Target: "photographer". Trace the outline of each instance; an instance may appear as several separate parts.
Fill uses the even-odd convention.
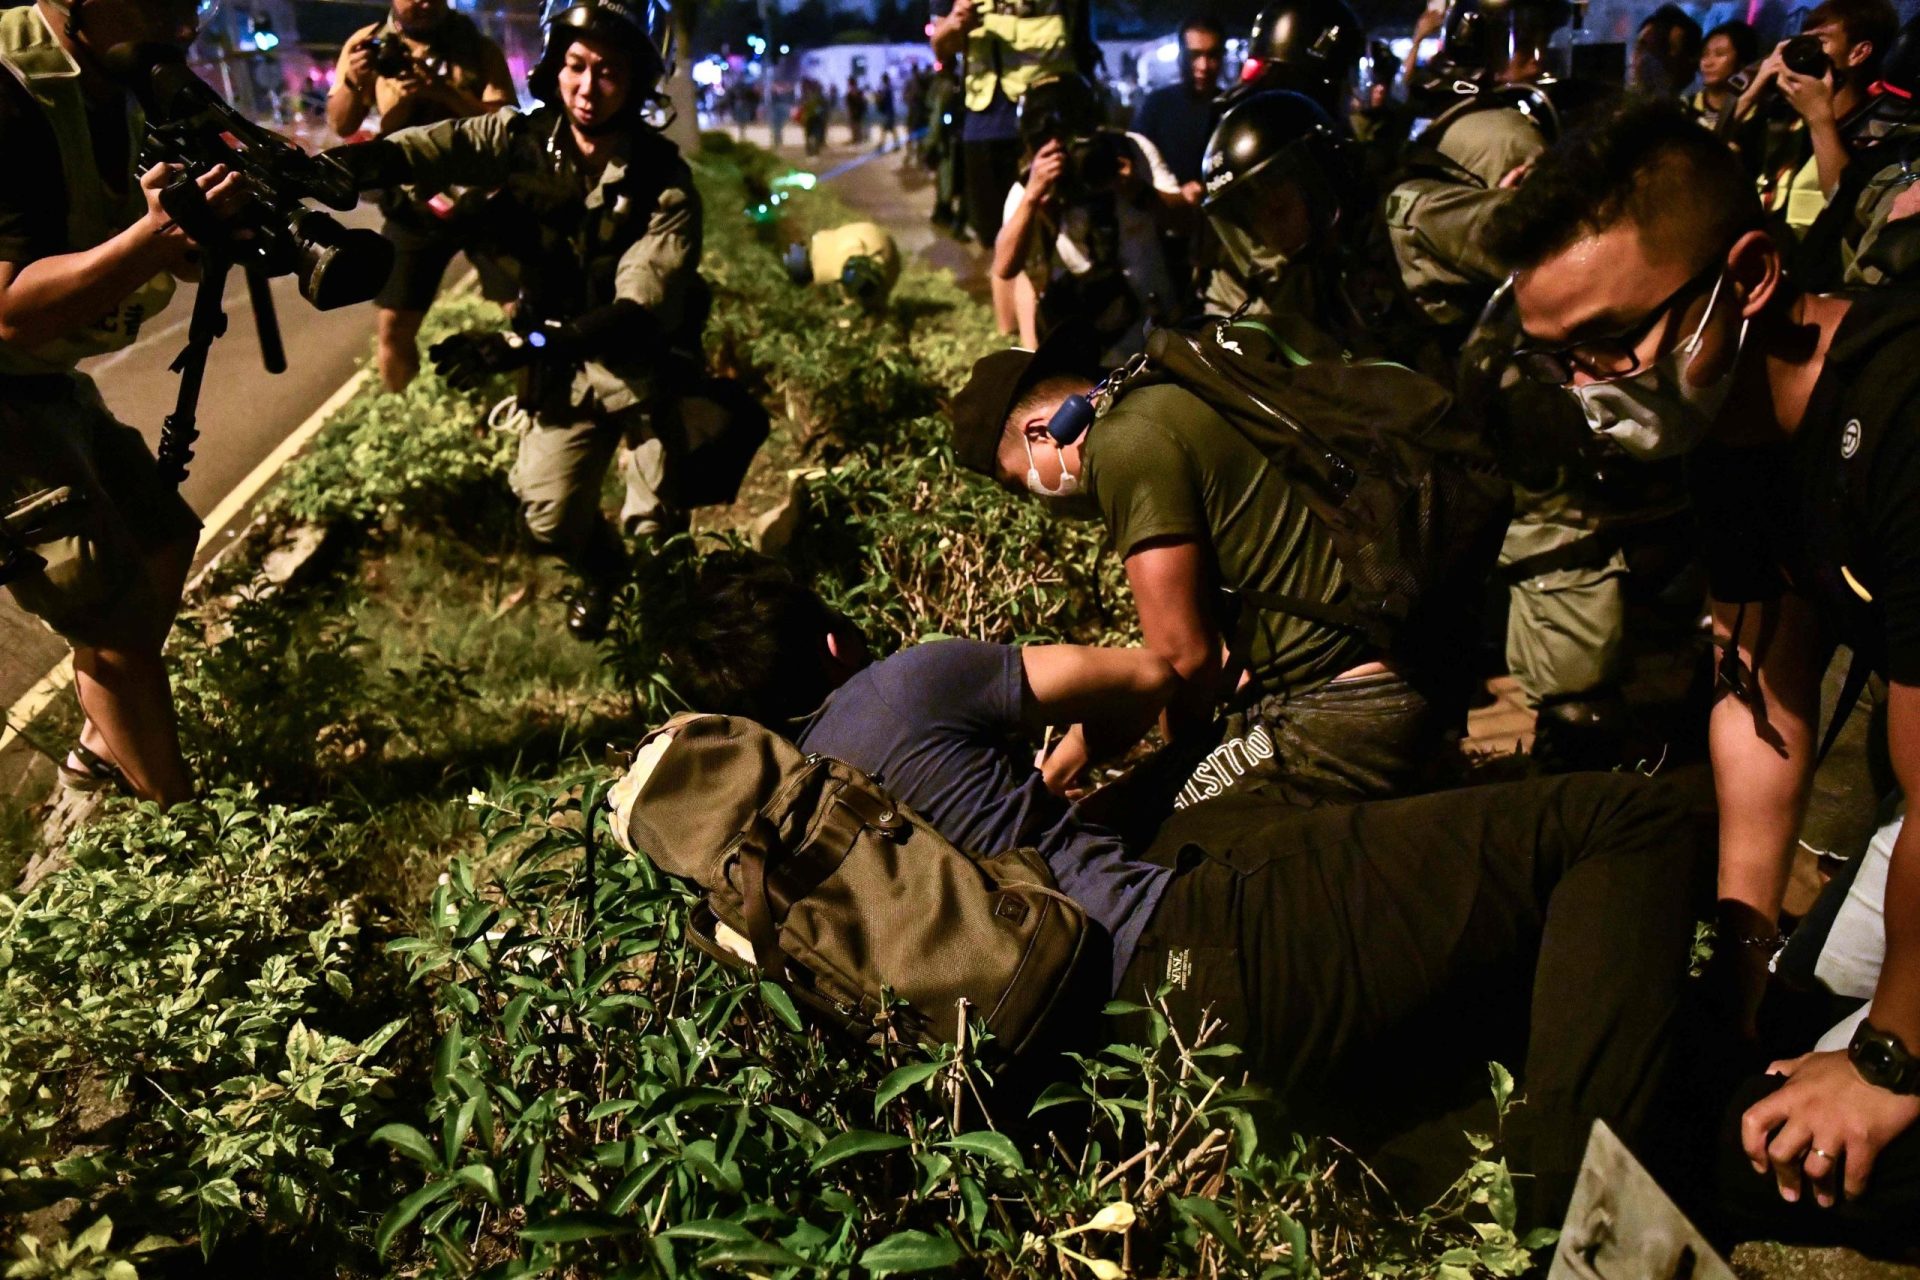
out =
[[[1063,316],[1087,317],[1117,360],[1139,348],[1147,321],[1163,323],[1179,316],[1179,302],[1161,233],[1191,226],[1192,209],[1179,183],[1148,139],[1102,126],[1096,90],[1083,77],[1072,75],[1038,80],[1023,99],[1019,121],[1031,157],[1026,176],[1007,193],[1003,224],[994,246],[993,277],[1020,291],[1019,328],[1023,343],[1031,346]],[[1028,306],[1023,279],[1031,269],[1045,280]]]
[[[613,592],[625,576],[626,554],[619,535],[599,511],[602,482],[618,451],[628,490],[621,520],[630,534],[661,538],[684,526],[684,515],[668,498],[669,469],[684,444],[672,409],[682,378],[699,372],[701,211],[690,171],[674,147],[642,115],[664,75],[663,57],[645,15],[621,0],[582,0],[553,16],[530,87],[544,105],[525,116],[509,110],[430,125],[330,153],[353,168],[363,188],[406,182],[504,187],[510,199],[493,213],[512,222],[522,279],[514,332],[470,331],[446,340],[430,352],[437,368],[457,387],[478,387],[497,372],[528,370],[519,403],[533,415],[510,478],[529,529],[538,542],[558,554],[583,579],[568,614],[568,628],[578,639],[596,640],[608,626]]]
[[[1751,158],[1757,161],[1765,208],[1798,237],[1813,224],[1836,188],[1851,158],[1840,124],[1865,104],[1880,62],[1899,29],[1899,19],[1889,0],[1828,0],[1806,15],[1800,36],[1780,43],[1762,62],[1734,107],[1728,127],[1737,128],[1755,119],[1760,106],[1775,94],[1784,99],[1797,118],[1792,128],[1780,136],[1740,134]]]
[[[344,139],[358,130],[371,110],[378,109],[382,133],[444,119],[478,116],[518,102],[502,50],[465,15],[449,11],[447,0],[394,0],[388,18],[357,31],[343,47],[327,103],[328,126]],[[473,209],[464,209],[435,190],[395,188],[382,194],[383,234],[396,246],[394,268],[378,299],[378,364],[383,384],[389,392],[404,390],[419,370],[418,331],[453,256],[465,247],[479,274],[484,295],[502,303],[513,298],[513,282],[489,256],[474,253]]]
[[[175,274],[190,274],[194,245],[160,205],[160,190],[177,175],[165,165],[134,175],[145,122],[126,86],[109,71],[114,51],[140,44],[189,45],[199,21],[193,0],[87,0],[74,6],[45,1],[0,13],[0,151],[10,177],[0,195],[0,553],[15,599],[72,645],[76,687],[84,719],[78,743],[60,767],[61,783],[79,799],[118,788],[167,806],[191,793],[160,650],[177,611],[200,523],[172,486],[163,482],[140,434],[114,420],[76,361],[126,347],[172,296]],[[216,167],[198,181],[213,212],[227,213],[242,196],[238,177]]]

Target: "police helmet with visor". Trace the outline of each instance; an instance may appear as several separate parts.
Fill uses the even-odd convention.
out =
[[[1364,24],[1344,0],[1285,0],[1262,10],[1253,25],[1236,95],[1243,96],[1273,90],[1285,90],[1306,95],[1330,110],[1334,108],[1339,91],[1365,48]]]
[[[1229,109],[1214,131],[1202,159],[1203,208],[1234,268],[1248,278],[1303,250],[1302,233],[1310,242],[1326,235],[1338,223],[1359,179],[1349,147],[1332,119],[1317,103],[1298,93],[1274,90],[1252,95]]]

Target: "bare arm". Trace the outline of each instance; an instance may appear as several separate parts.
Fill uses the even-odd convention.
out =
[[[1049,141],[1035,154],[1021,188],[1021,196],[1004,222],[995,242],[991,270],[994,278],[1010,281],[1023,273],[1031,247],[1031,236],[1039,213],[1051,198],[1064,167],[1066,153],[1057,141]]]
[[[369,26],[354,34],[343,47],[336,69],[335,79],[327,97],[326,112],[329,128],[338,136],[345,138],[356,132],[364,122],[373,104],[373,67],[368,42],[375,28]]]
[[[1910,1052],[1920,1052],[1920,823],[1907,822],[1894,846],[1889,867],[1884,902],[1886,946],[1882,970],[1872,1003],[1872,1019],[1876,1026],[1898,1035]],[[1893,766],[1903,793],[1910,798],[1920,794],[1920,687],[1892,682],[1889,687],[1889,743]]]
[[[1226,669],[1226,649],[1211,616],[1212,573],[1207,551],[1196,539],[1182,538],[1150,541],[1135,548],[1124,560],[1126,573],[1136,601],[1146,645],[1170,664],[1180,683],[1167,705],[1163,726],[1169,740],[1178,740],[1208,725]]]
[[[1063,645],[1029,646],[1022,650],[1023,665],[1032,700],[1029,709],[1037,726],[1071,726],[1068,735],[1047,759],[1043,770],[1050,788],[1060,793],[1073,783],[1085,766],[1126,750],[1147,732],[1175,689],[1178,680],[1166,660],[1149,650]]]
[[[140,183],[149,203],[147,214],[111,238],[88,250],[42,258],[26,264],[0,263],[0,338],[29,350],[68,335],[101,318],[152,276],[179,267],[192,247],[184,232],[173,223],[158,203],[159,192],[173,176],[171,168],[158,165],[141,176]],[[199,179],[208,200],[217,209],[226,208],[237,195],[239,178],[221,166]]]
[[[946,16],[935,20],[930,40],[931,49],[942,61],[956,56],[964,50],[967,37],[981,22],[973,0],[957,0],[952,9]]]

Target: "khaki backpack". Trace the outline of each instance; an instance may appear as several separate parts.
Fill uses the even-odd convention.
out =
[[[904,1005],[905,1031],[924,1042],[953,1041],[958,1026],[956,1004],[963,999],[1003,1051],[1016,1054],[1034,1042],[1078,961],[1087,933],[1085,912],[1057,889],[1043,858],[1030,848],[980,855],[959,850],[865,774],[841,762],[804,753],[783,738],[744,718],[690,713],[676,716],[644,739],[631,768],[609,794],[617,843],[707,891],[689,921],[695,944],[726,964],[751,964],[832,1025],[867,1038],[878,1032],[888,996]]]

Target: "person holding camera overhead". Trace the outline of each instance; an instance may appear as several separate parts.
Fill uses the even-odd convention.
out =
[[[173,295],[175,274],[191,274],[195,245],[161,206],[161,190],[180,175],[166,165],[135,174],[145,124],[115,53],[158,43],[184,49],[196,35],[200,16],[194,0],[44,0],[0,13],[0,152],[10,179],[0,190],[0,572],[18,603],[72,645],[76,689],[84,718],[78,741],[61,765],[56,810],[76,819],[110,789],[169,805],[190,795],[161,649],[178,607],[201,525],[194,512],[160,473],[140,433],[116,421],[77,361],[126,347]],[[243,198],[238,176],[216,166],[197,180],[213,213],[230,213]]]
[[[344,44],[327,104],[328,126],[344,139],[359,130],[370,112],[378,110],[382,134],[439,120],[480,115],[518,103],[503,53],[466,15],[450,11],[447,0],[393,0],[388,17],[358,31]],[[377,358],[382,383],[389,392],[402,391],[419,371],[418,332],[454,254],[465,248],[479,273],[484,296],[499,303],[512,300],[515,285],[503,267],[489,255],[476,253],[473,198],[455,199],[452,193],[409,187],[387,190],[380,201],[385,220],[381,231],[395,246],[394,268],[376,302],[379,309]]]
[[[1030,160],[1024,175],[1006,194],[1002,227],[994,245],[992,276],[1014,288],[1020,341],[1030,347],[1066,317],[1086,318],[1116,363],[1141,347],[1147,321],[1162,323],[1179,317],[1179,300],[1161,234],[1190,227],[1194,212],[1178,181],[1148,138],[1104,126],[1096,90],[1084,77],[1073,74],[1036,80],[1021,101],[1020,129]],[[1041,286],[1029,287],[1029,270],[1042,279]]]
[[[688,165],[646,115],[665,77],[663,11],[618,0],[576,0],[550,18],[543,55],[528,80],[541,108],[443,121],[326,153],[349,166],[362,190],[410,182],[434,186],[460,182],[503,189],[494,214],[516,246],[521,288],[512,331],[473,330],[445,339],[429,351],[436,367],[452,386],[476,390],[498,373],[527,370],[517,401],[532,417],[509,478],[531,535],[579,575],[566,623],[577,639],[596,641],[609,626],[614,592],[626,577],[627,557],[620,535],[599,510],[602,483],[617,453],[627,490],[620,521],[627,534],[663,540],[687,524],[670,482],[701,428],[686,419],[686,388],[702,373],[699,337],[707,295],[700,279],[701,205]]]
[[[1750,122],[1763,102],[1773,95],[1783,99],[1798,118],[1784,136],[1755,139],[1745,132],[1732,134],[1758,163],[1765,209],[1799,237],[1811,226],[1834,192],[1851,157],[1839,125],[1866,103],[1881,60],[1899,31],[1899,19],[1890,0],[1828,0],[1806,14],[1800,36],[1780,43],[1760,64],[1721,130],[1728,133]]]

